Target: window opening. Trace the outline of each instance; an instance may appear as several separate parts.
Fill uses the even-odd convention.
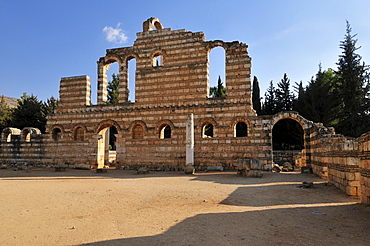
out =
[[[225,51],[223,47],[214,47],[209,53],[209,89],[208,94],[209,92],[209,97],[221,97],[221,98],[226,96],[226,87],[225,70],[226,72],[225,64],[226,58]]]
[[[248,135],[247,133],[248,127],[247,129],[247,124],[243,122],[238,122],[235,127],[235,137],[246,137]]]
[[[168,125],[164,125],[166,126],[163,126],[160,132],[160,138],[162,139],[171,138],[171,127]]]
[[[163,66],[163,55],[159,54],[155,54],[157,55],[154,55],[153,60],[153,66],[156,67]]]
[[[128,83],[128,98],[129,102],[135,102],[136,80],[136,60],[137,59],[133,58],[128,61],[128,69],[127,73]]]
[[[61,130],[58,128],[54,128],[52,132],[52,139],[55,141],[59,141],[61,138]]]
[[[202,137],[205,138],[212,138],[214,133],[213,132],[213,125],[211,124],[207,124],[205,125],[204,125],[203,129],[203,133]]]
[[[118,62],[114,62],[114,63],[109,64],[109,69],[106,74],[107,76],[108,81],[107,84],[107,103],[111,104],[115,104],[119,102],[119,77]]]

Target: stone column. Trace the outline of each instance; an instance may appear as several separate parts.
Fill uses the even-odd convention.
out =
[[[194,125],[193,114],[189,114],[187,117],[186,128],[186,159],[185,174],[193,174],[195,170],[194,165]]]

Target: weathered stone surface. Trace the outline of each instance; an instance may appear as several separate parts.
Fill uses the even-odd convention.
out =
[[[224,170],[223,166],[208,166],[206,170],[209,171],[224,171]]]
[[[137,172],[137,174],[148,174],[149,172],[149,168],[145,167],[140,167]]]

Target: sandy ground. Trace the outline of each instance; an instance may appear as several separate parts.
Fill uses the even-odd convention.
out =
[[[201,173],[189,176],[179,172],[152,172],[146,175],[137,175],[135,171],[112,170],[102,174],[91,171],[69,169],[65,172],[55,172],[51,169],[35,169],[30,172],[7,170],[0,170],[0,245],[316,245],[370,245],[370,208],[358,204],[358,200],[348,197],[342,192],[313,175],[296,173],[276,173],[266,172],[262,179],[237,177],[235,172]],[[298,188],[302,181],[314,181],[314,189]]]

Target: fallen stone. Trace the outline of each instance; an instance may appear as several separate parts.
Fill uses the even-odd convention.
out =
[[[88,164],[75,164],[75,169],[90,170],[91,168],[92,167]]]
[[[149,172],[149,168],[144,167],[140,167],[137,172],[137,174],[148,174]]]
[[[304,188],[313,188],[313,182],[307,181],[303,181],[301,187]]]

